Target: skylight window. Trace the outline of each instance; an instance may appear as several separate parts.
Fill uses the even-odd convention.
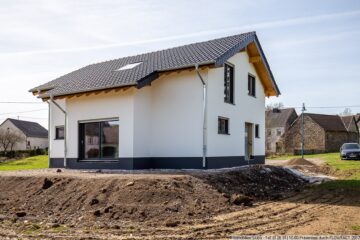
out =
[[[126,65],[122,67],[115,71],[117,71],[126,70],[131,69],[141,64],[143,62],[139,62],[135,63],[131,63]]]

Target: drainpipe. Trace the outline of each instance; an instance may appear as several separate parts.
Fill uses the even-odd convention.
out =
[[[198,68],[198,64],[196,64],[195,67],[196,72],[203,86],[203,139],[202,158],[202,167],[205,168],[206,166],[207,147],[207,117],[206,119],[207,113],[207,85],[200,73]]]
[[[67,119],[67,112],[57,103],[53,100],[53,96],[51,94],[50,99],[50,101],[59,109],[64,113],[65,122],[64,125],[64,168],[66,168],[67,164]]]
[[[51,146],[50,141],[50,127],[51,129],[50,124],[51,120],[50,117],[51,119],[50,110],[50,103],[47,99],[46,102],[48,105],[48,167],[50,167],[50,158],[51,154],[50,147]]]

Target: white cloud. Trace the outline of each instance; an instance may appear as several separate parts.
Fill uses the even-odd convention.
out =
[[[89,46],[75,47],[61,48],[47,49],[24,51],[1,53],[0,56],[17,55],[51,54],[62,53],[69,53],[86,51],[127,46],[140,45],[150,43],[168,42],[168,41],[188,39],[212,35],[217,35],[227,33],[237,33],[243,31],[248,31],[293,26],[298,25],[309,24],[317,22],[327,21],[327,20],[360,15],[360,10],[356,10],[354,11],[350,11],[337,13],[325,14],[313,16],[285,19],[252,24],[243,26],[220,29],[202,31],[194,33],[185,34],[156,38],[133,41],[128,41],[116,43],[109,43]],[[315,38],[298,40],[297,42],[293,42],[292,44],[296,44],[305,43],[311,41],[323,41],[328,39],[341,37],[336,35],[331,36],[326,36],[315,39]],[[106,41],[115,41],[105,37],[101,37],[97,40]],[[88,30],[88,36],[96,37],[98,34],[94,33],[90,34]],[[33,29],[22,33],[27,35],[32,33]],[[51,38],[51,35],[46,36],[43,35],[44,38]],[[35,32],[35,35],[41,35],[41,32]]]

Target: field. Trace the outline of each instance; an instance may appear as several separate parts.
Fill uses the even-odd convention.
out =
[[[36,156],[18,160],[13,160],[1,163],[0,164],[0,171],[5,171],[24,170],[39,169],[43,169],[48,167],[48,156],[46,155],[39,155],[41,156]]]
[[[338,177],[339,179],[335,181],[327,183],[320,187],[338,188],[336,187],[343,188],[360,188],[360,160],[341,160],[339,154],[340,153],[326,153],[324,154],[305,155],[305,159],[312,159],[321,160],[329,167],[327,174],[333,175]],[[270,158],[269,160],[281,160],[287,160],[295,158],[299,158],[299,156],[279,156],[281,157]]]
[[[276,159],[268,161],[271,165],[213,171],[122,171],[115,173],[101,173],[64,170],[59,174],[53,169],[47,169],[20,171],[0,171],[0,238],[49,239],[227,239],[244,234],[333,235],[347,234],[360,235],[360,189],[358,185],[359,161],[340,161],[335,154],[305,156],[314,163],[307,166],[287,165],[287,161]],[[277,162],[285,166],[303,171],[313,170],[315,174],[332,174],[340,179],[312,187],[302,179],[292,174],[281,166],[270,166]],[[46,156],[27,161],[22,169],[32,166],[43,166]]]

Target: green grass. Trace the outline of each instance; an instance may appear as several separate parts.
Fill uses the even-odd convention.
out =
[[[351,227],[353,228],[351,229],[358,231],[360,231],[360,225],[356,225]]]
[[[322,187],[333,188],[335,189],[340,188],[360,188],[360,160],[355,161],[347,160],[341,160],[339,153],[325,153],[323,154],[313,154],[304,156],[305,159],[309,159],[316,158],[321,159],[328,165],[336,171],[336,175],[340,177],[340,179],[336,181],[333,181],[322,184]],[[288,160],[294,158],[298,158],[302,156],[286,155],[284,156],[270,157],[269,160]]]
[[[48,156],[46,155],[38,155],[40,156],[36,156],[23,159],[10,161],[2,163],[0,163],[0,171],[8,171],[21,170],[40,169],[48,168]]]

